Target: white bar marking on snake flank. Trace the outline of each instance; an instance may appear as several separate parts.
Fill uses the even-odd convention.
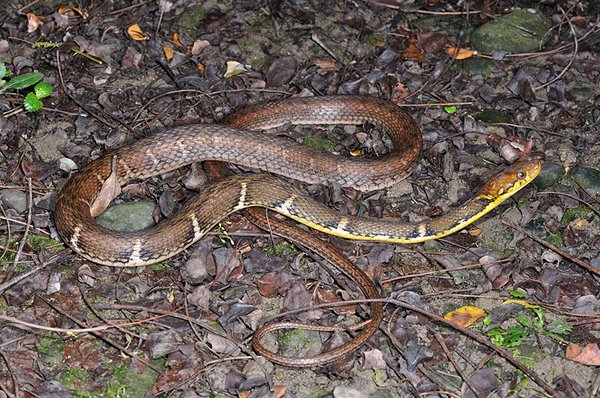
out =
[[[295,193],[292,193],[290,197],[280,206],[278,206],[278,210],[279,210],[284,213],[289,213],[289,208],[293,203],[295,200],[297,196]]]
[[[129,260],[132,262],[136,262],[140,260],[142,242],[139,238],[138,240],[136,240],[133,246],[133,249]]]
[[[420,237],[425,237],[427,233],[427,225],[424,221],[423,223],[419,224],[418,228],[419,236]]]
[[[123,159],[119,159],[119,163],[123,168],[126,172],[126,178],[128,178],[131,174],[131,170],[127,164]]]
[[[241,186],[240,195],[238,203],[234,208],[234,210],[239,210],[245,207],[246,203],[245,204],[246,199],[247,189],[247,183],[242,181]]]
[[[202,236],[202,232],[199,225],[198,221],[195,215],[196,214],[191,214],[191,218],[193,227],[194,235],[194,241],[195,241],[199,240]]]
[[[73,235],[71,237],[70,242],[72,247],[76,252],[80,252],[80,250],[77,245],[80,234],[81,228],[78,226],[77,225],[74,229]]]

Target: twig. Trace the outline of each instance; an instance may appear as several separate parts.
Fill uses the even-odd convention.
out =
[[[393,282],[398,280],[434,275],[442,273],[450,273],[455,271],[466,270],[475,268],[479,268],[485,265],[500,264],[512,261],[509,259],[503,259],[501,260],[497,260],[489,263],[483,264],[479,263],[469,264],[464,266],[460,266],[455,268],[450,268],[438,270],[424,272],[415,274],[403,275],[382,280],[381,283],[384,284]]]
[[[506,221],[502,221],[504,225],[506,225],[525,235],[541,245],[551,250],[573,262],[579,265],[589,271],[597,275],[600,275],[600,270],[596,269],[588,263],[574,256],[552,244],[541,239],[536,236],[531,234],[518,226]]]
[[[1,284],[0,285],[0,295],[4,293],[8,289],[14,285],[34,274],[41,270],[49,265],[53,264],[60,256],[54,256],[51,260],[43,262],[43,263],[27,271],[20,274]]]
[[[341,62],[336,56],[320,39],[314,32],[311,36],[311,40],[313,41],[324,50],[327,54],[333,58],[336,62],[341,63]]]
[[[501,347],[495,345],[485,338],[438,315],[425,310],[408,303],[394,299],[386,299],[385,301],[421,314],[426,316],[436,321],[444,324],[473,339],[479,343],[493,350],[529,377],[542,388],[551,396],[557,396],[557,392],[533,371],[522,364],[508,351]]]
[[[27,240],[30,228],[32,217],[32,181],[30,177],[28,177],[28,212],[27,219],[24,232],[13,261],[13,269],[16,268],[22,251]]]
[[[565,18],[569,26],[574,39],[574,47],[573,54],[569,62],[557,76],[551,80],[539,86],[532,87],[533,91],[542,89],[552,84],[561,78],[567,71],[571,67],[575,60],[578,53],[578,48],[579,48],[577,36],[574,28],[570,20],[566,15],[565,11],[560,6],[559,9]]]
[[[27,225],[27,223],[19,220],[3,216],[0,216],[0,220],[4,220],[8,222],[10,222],[9,221],[15,224],[22,225]],[[39,233],[44,234],[50,236],[50,233],[42,229],[34,227],[36,233]]]
[[[3,218],[6,222],[6,231],[7,229],[6,241],[2,243],[7,245],[3,248],[3,252],[0,258],[4,258],[4,257],[9,250],[9,244],[11,241],[11,227],[10,222],[3,205],[0,202],[0,212],[2,213],[3,217]]]
[[[4,350],[0,350],[0,355],[4,361],[9,373],[11,376],[12,383],[14,387],[14,395],[7,390],[6,390],[2,384],[0,384],[0,389],[10,398],[17,398],[21,396],[18,383],[15,375],[12,369],[12,367]]]
[[[591,210],[598,216],[600,217],[600,211],[593,207],[593,205],[578,197],[577,196],[566,193],[553,191],[541,191],[536,193],[541,194],[553,194],[565,196],[572,199],[577,201],[583,204]]]
[[[73,96],[66,87],[63,76],[60,58],[60,50],[56,50],[56,64],[57,70],[61,84],[64,94],[72,100],[78,106],[82,109],[90,116],[109,127],[115,129],[118,127],[113,124],[109,123],[107,119],[97,114],[96,112],[92,111]],[[123,123],[117,120],[121,125],[131,131],[131,128]]]
[[[290,314],[325,308],[374,302],[381,302],[395,305],[421,314],[433,320],[444,324],[469,337],[494,351],[530,378],[551,396],[556,396],[556,391],[542,379],[532,370],[522,364],[508,351],[503,348],[492,343],[487,339],[436,314],[397,299],[386,298],[384,299],[371,299],[349,300],[310,306],[289,311],[285,314]],[[269,321],[279,316],[276,316],[268,319]]]
[[[137,361],[138,361],[154,371],[158,374],[162,374],[162,370],[155,366],[145,359],[138,356],[132,351],[126,347],[95,331],[92,331],[91,334],[101,340],[113,347],[119,350],[124,354]],[[46,304],[56,311],[81,327],[85,324],[70,314],[64,311],[52,303],[40,297]]]
[[[439,331],[434,333],[434,336],[444,352],[456,371],[462,379],[477,397],[481,398],[479,391],[471,384],[468,378],[462,371],[462,370],[458,364],[454,359],[446,344],[442,335]]]

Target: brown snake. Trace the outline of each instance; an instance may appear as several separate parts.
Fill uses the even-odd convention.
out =
[[[411,243],[445,236],[460,229],[489,211],[533,179],[541,167],[539,161],[526,161],[513,166],[486,185],[472,201],[433,221],[413,224],[386,220],[367,220],[339,214],[305,196],[291,184],[264,174],[253,174],[230,177],[216,183],[200,194],[195,201],[186,203],[177,215],[148,230],[124,233],[104,229],[93,218],[108,205],[106,201],[100,204],[96,200],[100,192],[113,191],[131,179],[152,177],[197,161],[218,160],[287,176],[304,182],[338,184],[364,191],[383,188],[403,179],[410,173],[421,152],[422,140],[420,132],[414,120],[394,104],[374,97],[352,96],[325,97],[296,98],[250,106],[225,119],[223,125],[197,125],[173,128],[143,139],[106,155],[87,165],[68,182],[59,194],[55,220],[59,233],[72,249],[86,258],[97,263],[118,266],[133,266],[153,263],[164,260],[180,252],[202,237],[228,214],[252,206],[267,207],[322,231],[347,238]],[[251,130],[267,129],[287,124],[359,124],[370,122],[385,128],[394,145],[394,152],[374,159],[342,158],[297,144],[286,139]],[[266,331],[281,328],[276,325],[256,332],[254,341],[258,351],[274,362],[290,366],[315,366],[338,359],[356,350],[377,328],[382,316],[381,305],[372,303],[373,319],[354,340],[329,352],[310,358],[290,358],[271,353],[258,344]],[[278,224],[275,229],[299,243],[332,258],[338,268],[357,281],[368,298],[379,298],[377,288],[364,273],[332,248],[304,233],[296,235]],[[294,323],[288,323],[281,327],[299,327]],[[111,192],[110,199],[119,193]]]

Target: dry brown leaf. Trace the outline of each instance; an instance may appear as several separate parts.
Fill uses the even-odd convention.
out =
[[[167,45],[163,45],[163,50],[166,60],[170,61],[173,57],[175,53],[175,52],[171,47]]]
[[[191,54],[194,55],[199,55],[202,50],[207,47],[211,45],[210,44],[207,40],[195,40],[193,44],[191,50]]]
[[[75,13],[80,15],[78,16],[84,16],[83,12],[81,8],[76,6],[60,6],[58,10],[58,14],[65,15],[63,14],[68,14],[68,16],[75,16]]]
[[[44,24],[45,23],[34,14],[32,13],[27,13],[28,23],[28,33],[30,33],[35,32],[38,28],[40,26]]]
[[[407,60],[412,61],[419,63],[424,63],[424,58],[422,54],[421,49],[418,47],[417,40],[414,36],[410,36],[408,45],[402,53],[402,57]]]
[[[474,229],[470,229],[467,231],[470,236],[479,236],[484,231],[480,228],[472,228]]]
[[[576,344],[569,344],[566,349],[565,354],[565,358],[584,365],[593,366],[600,366],[600,349],[596,343],[590,343],[583,347]]]
[[[173,44],[174,44],[179,47],[183,47],[183,45],[181,41],[180,40],[180,35],[178,32],[174,32],[172,36],[172,40]]]
[[[320,288],[316,288],[316,304],[324,304],[337,303],[340,301],[338,296],[333,291]],[[352,315],[356,313],[356,304],[349,304],[341,306],[337,306],[331,307],[337,314],[344,315]]]
[[[136,41],[141,41],[148,40],[149,36],[144,33],[141,28],[138,24],[135,24],[130,26],[127,30],[127,32],[132,39]]]
[[[287,386],[277,385],[272,387],[276,395],[276,398],[283,398],[285,395],[287,391]]]
[[[465,306],[449,312],[444,315],[444,319],[448,320],[458,325],[463,327],[467,327],[474,323],[485,315],[485,312],[481,309],[476,307],[470,306]]]
[[[475,50],[463,48],[454,47],[450,47],[447,51],[447,54],[451,57],[455,59],[460,60],[467,59],[479,53]]]
[[[326,71],[330,71],[337,70],[337,66],[334,60],[330,59],[319,59],[315,60],[315,65],[319,68]]]
[[[396,104],[398,104],[402,102],[404,102],[404,100],[410,93],[402,83],[397,83],[392,90],[391,97],[391,101]]]
[[[111,174],[104,182],[100,191],[100,192],[90,207],[90,212],[93,217],[100,215],[108,206],[112,200],[120,194],[121,188],[119,184],[117,179],[116,166],[116,157],[113,157],[112,168]]]

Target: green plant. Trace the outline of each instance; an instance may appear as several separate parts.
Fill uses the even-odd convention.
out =
[[[23,104],[24,109],[30,112],[34,112],[40,109],[44,105],[40,100],[49,96],[50,96],[53,90],[51,85],[41,81],[43,78],[43,74],[39,72],[32,72],[10,78],[11,73],[8,71],[4,62],[0,59],[0,93],[7,90],[19,90],[28,88],[34,86],[33,92],[28,93],[25,97]],[[16,114],[17,112],[12,113]]]
[[[568,325],[561,319],[554,320],[549,323],[546,320],[545,310],[541,307],[524,302],[520,300],[509,300],[504,304],[513,303],[523,305],[527,311],[518,313],[515,318],[517,325],[504,328],[500,327],[493,328],[486,333],[492,343],[506,348],[517,358],[526,365],[530,366],[532,359],[523,356],[519,348],[527,338],[536,333],[542,333],[562,343],[567,343],[563,336],[567,335],[571,332],[572,327]],[[486,326],[491,324],[491,318],[485,317],[482,324]],[[512,297],[521,297],[520,292],[514,291],[510,291]]]
[[[294,245],[289,243],[285,241],[281,241],[273,246],[263,248],[262,250],[269,255],[278,256],[286,255],[291,254],[298,252],[298,249]]]

